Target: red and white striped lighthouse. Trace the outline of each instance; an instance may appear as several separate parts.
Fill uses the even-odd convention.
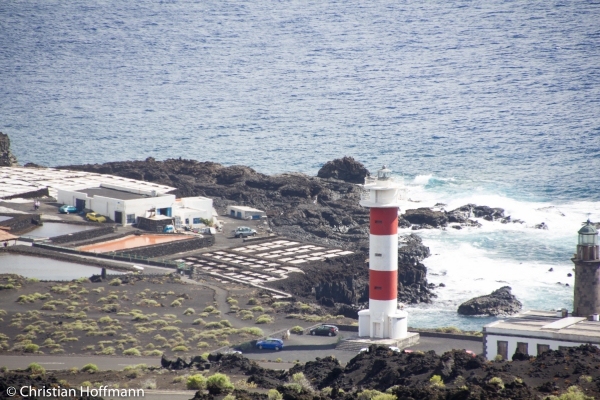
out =
[[[407,336],[407,312],[398,309],[397,294],[398,272],[398,236],[397,232],[399,205],[400,185],[392,180],[391,171],[384,166],[377,174],[377,177],[367,177],[364,185],[365,193],[360,203],[363,207],[370,207],[370,238],[369,261],[369,309],[359,311],[359,336],[363,337],[400,339]]]

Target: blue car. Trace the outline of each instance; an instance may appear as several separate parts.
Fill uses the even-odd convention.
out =
[[[76,207],[75,206],[65,205],[64,205],[59,208],[59,212],[65,214],[73,213],[77,213],[78,211]]]
[[[256,345],[258,349],[274,349],[277,351],[281,350],[283,347],[283,341],[279,339],[275,339],[269,338],[265,340],[258,341]]]

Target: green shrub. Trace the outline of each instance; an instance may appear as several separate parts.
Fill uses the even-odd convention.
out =
[[[223,327],[232,327],[232,323],[231,325],[230,321],[226,320],[222,320],[218,322],[220,323],[219,324]]]
[[[251,298],[249,299],[247,304],[250,305],[255,305],[259,304],[258,300],[255,299],[255,298]]]
[[[290,332],[296,334],[300,334],[305,330],[302,327],[298,326],[294,326],[294,327],[290,329]]]
[[[195,310],[192,308],[187,308],[183,313],[183,315],[191,315],[195,314]]]
[[[433,387],[443,387],[445,386],[440,375],[433,375],[430,379],[429,381]]]
[[[273,320],[271,317],[271,316],[265,314],[260,316],[254,321],[258,324],[265,324],[273,322]]]
[[[256,306],[251,308],[251,311],[256,312],[264,312],[264,308],[261,306]]]
[[[45,368],[44,368],[40,365],[39,364],[34,362],[34,363],[29,364],[29,365],[26,370],[31,373],[33,374],[44,375],[46,372]]]
[[[230,381],[229,377],[221,373],[216,373],[208,378],[206,382],[206,386],[210,394],[217,395],[223,393],[228,393],[234,390],[234,385]]]
[[[498,387],[500,389],[504,389],[504,384],[501,378],[497,377],[492,377],[488,382],[490,385],[494,385]]]
[[[183,345],[179,345],[174,347],[171,349],[173,352],[181,352],[179,351],[186,352],[190,350],[185,346]]]
[[[226,301],[227,301],[227,303],[231,305],[235,305],[238,304],[238,301],[232,298],[233,297],[228,297]]]
[[[186,385],[187,389],[194,390],[203,390],[206,388],[207,382],[206,378],[203,375],[199,374],[194,374],[196,375],[189,376],[187,380]]]
[[[241,329],[243,332],[256,336],[264,336],[264,334],[263,330],[257,327],[245,327]]]
[[[35,344],[27,344],[24,348],[24,352],[29,353],[35,353],[39,351],[39,346]]]
[[[376,390],[371,389],[367,389],[359,393],[357,399],[360,400],[370,400],[376,396],[384,393],[381,392]]]
[[[208,306],[202,311],[205,312],[210,313],[214,311],[215,311],[215,307],[213,306]]]
[[[181,306],[182,302],[181,299],[177,299],[173,301],[170,305],[172,307],[177,307]]]
[[[203,341],[199,342],[197,344],[198,349],[199,348],[204,348],[209,347],[209,344],[207,342]]]
[[[82,372],[96,372],[100,369],[94,364],[91,364],[91,363],[83,366],[81,369]]]
[[[206,323],[203,319],[199,318],[197,319],[195,319],[192,324],[195,325],[205,325]]]
[[[575,386],[570,386],[567,390],[567,392],[559,396],[550,396],[545,399],[551,400],[594,400],[594,397],[590,396],[586,396],[579,387]]]
[[[113,347],[112,346],[108,346],[100,351],[99,354],[106,355],[112,355],[116,354],[116,349]]]
[[[141,354],[139,350],[135,348],[131,348],[123,351],[123,355],[140,356],[141,356]]]
[[[275,389],[270,389],[268,392],[268,400],[281,400],[283,399],[283,395]]]
[[[112,280],[109,283],[109,285],[114,286],[121,286],[122,282],[119,278],[116,278]]]

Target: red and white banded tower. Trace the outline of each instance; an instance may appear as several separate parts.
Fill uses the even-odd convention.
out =
[[[370,208],[369,290],[369,309],[359,311],[359,337],[400,339],[407,336],[407,312],[398,309],[397,295],[398,275],[398,237],[397,233],[400,189],[401,185],[393,181],[391,177],[391,171],[384,166],[377,173],[377,177],[369,177],[365,179],[364,187],[366,191],[359,205]]]

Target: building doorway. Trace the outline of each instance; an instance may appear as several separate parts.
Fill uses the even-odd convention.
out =
[[[114,221],[117,223],[122,224],[123,215],[122,212],[118,211],[115,211],[115,216]]]

